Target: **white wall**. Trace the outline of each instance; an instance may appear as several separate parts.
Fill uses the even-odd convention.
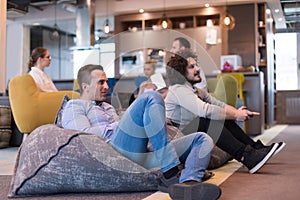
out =
[[[6,54],[6,84],[13,77],[20,74],[26,73],[27,67],[27,63],[29,56],[29,50],[27,50],[29,46],[29,30],[28,28],[23,26],[23,24],[17,23],[6,26],[8,27],[7,28],[7,33]]]
[[[298,89],[300,89],[300,35],[298,32],[297,34],[297,55],[296,53],[297,58],[297,62],[298,76]]]
[[[6,1],[0,1],[0,42],[1,46],[0,51],[0,94],[6,93],[5,92],[6,86],[5,82],[6,72],[6,48],[5,50],[6,44],[6,5]]]

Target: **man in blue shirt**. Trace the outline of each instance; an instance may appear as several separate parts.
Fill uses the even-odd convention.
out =
[[[204,172],[209,162],[210,157],[210,153],[213,147],[212,139],[206,133],[198,132],[170,141],[167,135],[165,112],[165,105],[162,97],[158,92],[151,90],[147,91],[134,101],[132,105],[128,108],[120,120],[113,107],[109,104],[105,102],[108,89],[107,78],[105,73],[100,65],[86,65],[79,70],[77,78],[80,89],[80,99],[70,100],[64,109],[62,117],[62,125],[64,128],[82,131],[97,135],[113,146],[118,151],[125,156],[139,164],[147,168],[160,167],[163,173],[159,185],[160,190],[168,192],[173,199],[183,199],[183,196],[189,194],[194,199],[216,199],[220,196],[221,191],[216,185],[201,183]],[[146,148],[149,140],[153,148],[152,152]],[[184,167],[179,174],[179,164],[184,164]]]

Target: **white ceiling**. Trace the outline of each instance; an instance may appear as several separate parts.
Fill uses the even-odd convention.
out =
[[[164,3],[166,7],[166,10],[170,10],[188,8],[204,7],[204,3],[208,3],[212,6],[224,6],[226,3],[226,1],[222,0],[210,0],[206,1],[200,0],[164,0],[143,0],[108,0],[108,6],[106,6],[106,0],[95,0],[96,26],[99,24],[103,24],[107,14],[111,16],[121,14],[138,12],[139,8],[143,8],[146,12],[150,12],[156,10],[163,10]],[[17,18],[13,20],[8,20],[8,23],[24,23],[30,25],[37,23],[48,26],[52,26],[54,23],[54,7],[53,2],[50,1],[50,5],[45,6],[42,10],[29,6],[29,12],[25,15],[21,17]],[[57,7],[57,16],[58,26],[63,30],[70,32],[75,32],[75,13],[69,12],[62,8],[63,2],[65,1],[61,0],[62,3],[59,3]],[[227,0],[227,4],[228,5],[243,4],[257,2],[265,2],[262,0],[256,0],[252,1],[246,0]],[[267,0],[268,4],[272,6],[272,10],[279,6],[281,11],[280,0]],[[282,13],[278,13],[277,15],[282,16]],[[107,13],[106,8],[109,8]],[[280,25],[279,21],[277,24]]]

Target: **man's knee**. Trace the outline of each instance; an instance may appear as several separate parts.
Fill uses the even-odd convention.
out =
[[[163,102],[163,98],[162,97],[158,92],[154,91],[148,91],[144,93],[141,95],[142,98],[149,99],[153,101],[159,102]]]
[[[203,132],[198,132],[196,137],[197,137],[198,142],[202,143],[203,144],[208,148],[212,149],[214,145],[213,140],[209,135]]]

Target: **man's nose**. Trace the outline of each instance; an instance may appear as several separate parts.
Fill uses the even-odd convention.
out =
[[[104,88],[106,89],[110,89],[109,88],[108,82],[105,82],[104,84]]]

